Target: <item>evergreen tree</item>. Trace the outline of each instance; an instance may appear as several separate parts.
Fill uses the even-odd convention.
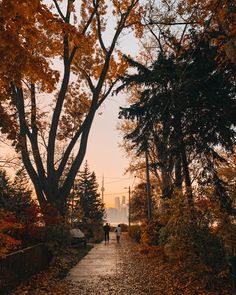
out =
[[[79,206],[80,206],[83,213],[83,217],[85,222],[88,223],[98,222],[102,222],[104,213],[104,205],[101,200],[100,195],[97,191],[98,190],[98,186],[95,173],[94,172],[90,172],[87,161],[86,162],[83,171],[79,173],[79,178],[77,183],[78,187],[77,194],[78,192],[79,198]]]
[[[13,194],[13,190],[11,185],[10,180],[5,170],[1,169],[0,172],[0,208],[6,210],[6,211],[10,211],[11,203],[10,201]]]
[[[130,209],[131,221],[135,223],[136,222],[144,222],[147,218],[147,205],[148,207],[147,201],[146,183],[142,182],[135,186],[135,187],[133,190],[130,203]]]
[[[27,210],[28,209],[35,205],[35,203],[32,199],[32,192],[29,185],[29,179],[27,176],[26,170],[23,167],[16,172],[13,183],[12,182],[12,187],[14,191],[14,195],[12,197],[12,210],[10,210],[15,212],[17,218],[23,221],[25,221],[26,217],[25,214]]]
[[[32,199],[31,195],[31,191],[28,184],[28,179],[25,171],[22,167],[21,169],[17,171],[13,182],[11,182],[5,170],[0,170],[0,208],[10,212],[13,212],[18,220],[25,220],[25,212],[35,204]]]
[[[187,48],[183,48],[182,53],[178,55],[160,53],[156,61],[148,68],[128,58],[130,65],[137,69],[138,74],[127,75],[122,79],[123,85],[116,90],[119,91],[124,88],[128,89],[133,86],[139,87],[138,99],[128,107],[121,109],[120,117],[136,122],[136,128],[125,134],[125,138],[133,143],[133,147],[139,152],[145,149],[146,142],[151,143],[152,147],[156,147],[157,158],[156,165],[162,172],[163,183],[162,194],[164,198],[171,196],[172,188],[175,186],[181,189],[183,184],[190,204],[192,203],[191,168],[198,163],[206,171],[208,178],[214,171],[214,160],[222,160],[216,151],[219,146],[227,151],[231,151],[235,143],[235,119],[228,115],[235,102],[234,66],[219,66],[216,59],[217,51],[213,44],[208,40],[201,40],[200,36],[193,32]]]

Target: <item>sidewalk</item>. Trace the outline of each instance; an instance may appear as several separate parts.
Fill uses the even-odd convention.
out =
[[[67,278],[74,282],[80,282],[84,280],[88,281],[93,280],[91,281],[99,280],[103,277],[112,276],[117,276],[120,269],[120,264],[121,260],[120,255],[120,244],[117,244],[114,233],[110,233],[110,243],[105,243],[103,242],[99,244],[95,244],[93,249],[74,267],[70,271]]]
[[[111,232],[111,239],[109,244],[102,243],[95,245],[93,249],[73,268],[72,268],[67,277],[68,282],[71,284],[69,295],[165,295],[163,286],[158,285],[158,288],[154,288],[153,283],[153,268],[147,267],[144,257],[138,255],[135,249],[136,245],[128,236],[126,232],[122,234],[120,243],[118,245],[115,239],[115,234]]]

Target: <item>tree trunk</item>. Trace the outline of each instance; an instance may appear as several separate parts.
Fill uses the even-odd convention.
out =
[[[182,175],[182,171],[181,158],[179,154],[178,155],[176,158],[175,165],[175,186],[177,189],[182,190],[182,180],[183,182]]]
[[[181,123],[181,115],[179,114],[177,114],[175,120],[175,131],[176,141],[178,145],[177,148],[179,151],[181,162],[182,169],[183,173],[183,177],[185,186],[186,194],[188,203],[190,207],[193,207],[193,196],[192,191],[191,180],[189,170],[187,157],[186,152],[185,144],[183,138],[182,128]]]
[[[188,200],[188,204],[192,207],[193,207],[193,198],[191,182],[190,176],[187,159],[186,153],[185,146],[182,139],[181,140],[180,147],[181,157],[181,161],[183,169],[183,175],[185,184],[187,200]]]

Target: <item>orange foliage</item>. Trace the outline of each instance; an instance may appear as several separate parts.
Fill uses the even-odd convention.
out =
[[[203,0],[199,1],[193,0],[188,0],[188,2],[191,6],[198,7],[199,12],[196,15],[196,20],[200,25],[208,26],[207,31],[211,33],[215,31],[220,31],[217,37],[212,40],[218,45],[220,55],[219,58],[222,61],[228,60],[231,62],[236,63],[236,19],[235,4],[233,4],[231,0],[225,0],[221,1],[215,0]]]
[[[68,35],[69,51],[76,47],[75,59],[72,64],[72,70],[85,84],[76,84],[76,90],[80,89],[79,98],[82,103],[79,107],[73,99],[75,89],[69,93],[65,103],[65,113],[71,117],[61,116],[62,120],[61,124],[67,127],[66,131],[74,131],[75,126],[68,126],[71,118],[78,118],[76,128],[82,125],[82,113],[86,116],[91,105],[91,96],[94,92],[81,92],[82,86],[88,86],[89,82],[98,81],[103,73],[105,60],[109,65],[104,78],[104,89],[112,84],[118,76],[124,74],[128,67],[120,51],[114,51],[108,61],[109,45],[105,49],[98,37],[106,28],[105,16],[107,12],[106,0],[99,1],[98,16],[93,18],[90,30],[86,31],[85,27],[93,12],[93,1],[81,1],[80,12],[81,21],[77,26],[65,22],[40,0],[2,0],[0,6],[1,21],[0,26],[0,53],[1,59],[0,74],[1,78],[0,83],[1,102],[0,103],[1,131],[8,134],[9,139],[17,139],[18,125],[9,112],[9,86],[12,82],[19,87],[22,79],[26,79],[33,83],[39,83],[40,91],[53,92],[59,79],[59,74],[50,67],[49,59],[58,56],[63,58],[62,49],[63,45],[62,38]],[[232,61],[236,60],[235,48],[236,44],[236,20],[234,11],[230,0],[219,1],[215,0],[188,0],[189,7],[199,5],[199,13],[194,16],[199,25],[203,25],[207,18],[212,15],[210,30],[220,29],[222,34],[213,41],[219,46],[220,53]],[[120,19],[124,14],[130,4],[135,5],[122,24],[124,28],[131,26],[135,27],[136,37],[141,37],[143,32],[140,23],[142,8],[137,1],[121,1],[113,0],[113,15]],[[60,221],[53,207],[43,209],[46,223],[56,223]],[[198,205],[201,210],[213,210],[214,204],[201,201]],[[184,5],[184,1],[180,1],[179,13],[184,14],[190,8]],[[73,13],[75,9],[73,1],[69,1],[68,12]],[[102,98],[103,91],[97,97]],[[98,18],[101,22],[98,28]],[[75,25],[77,20],[75,16]]]
[[[21,241],[14,238],[12,235],[15,231],[21,229],[22,225],[18,222],[12,213],[6,212],[2,210],[0,210],[0,256],[1,256],[8,253],[9,251],[14,249],[18,247],[21,243]]]
[[[60,225],[64,220],[64,218],[60,215],[58,213],[58,209],[57,211],[56,207],[51,204],[47,203],[43,208],[42,206],[42,213],[41,218],[42,222],[43,222],[47,225]]]
[[[50,70],[48,62],[46,58],[55,54],[55,49],[54,38],[51,39],[53,30],[59,30],[58,21],[52,13],[39,0],[33,0],[14,1],[2,0],[0,7],[1,22],[0,39],[1,40],[0,51],[2,61],[0,69],[0,74],[10,78],[17,83],[25,76],[30,76],[32,82],[40,81],[43,85],[51,90],[59,75]]]
[[[57,40],[55,40],[53,29],[60,33],[59,26],[59,22],[51,12],[38,0],[28,0],[16,1],[2,0],[0,6],[0,13],[1,17],[0,24],[0,54],[1,58],[0,73],[0,89],[1,97],[0,106],[1,126],[1,132],[7,134],[9,140],[15,140],[18,132],[18,124],[9,112],[12,108],[12,105],[5,108],[5,104],[8,103],[10,98],[9,94],[11,87],[9,86],[15,84],[20,87],[22,79],[29,79],[31,83],[39,82],[41,89],[51,91],[55,88],[55,84],[58,80],[59,76],[58,72],[51,69],[49,63],[48,58],[54,56],[58,49]]]
[[[120,51],[115,51],[123,30],[133,27],[137,36],[141,36],[142,30],[139,25],[141,8],[138,0],[120,1],[110,1],[109,8],[106,1],[81,0],[76,6],[73,1],[14,0],[2,0],[0,4],[0,54],[1,58],[0,71],[0,129],[8,137],[21,153],[23,161],[35,186],[41,190],[36,189],[40,204],[49,202],[56,204],[65,202],[72,186],[73,181],[84,157],[84,149],[78,146],[86,146],[90,129],[95,113],[103,102],[111,93],[112,89],[120,76],[127,70],[127,65]],[[72,166],[69,159],[75,147],[79,152]],[[61,176],[66,168],[68,177],[61,183]],[[105,35],[110,23],[112,27],[110,36]],[[116,12],[114,16],[108,14],[113,8]],[[45,98],[42,103],[42,93]],[[61,68],[60,72],[54,68]],[[61,145],[65,145],[62,152]],[[74,135],[74,140],[70,141]],[[59,140],[63,138],[63,143]]]
[[[33,241],[38,238],[39,234],[39,230],[42,226],[41,217],[41,212],[39,206],[33,203],[31,206],[23,209],[22,214],[24,217],[21,221],[22,226],[20,230],[19,231],[19,236],[26,241],[23,242],[30,243],[33,239]]]
[[[48,229],[46,228],[58,227],[62,226],[64,219],[58,215],[56,208],[49,204],[44,207],[42,211],[36,204],[32,204],[31,206],[24,209],[21,216],[25,217],[20,221],[10,212],[0,211],[0,256],[11,252],[16,249],[21,245],[28,245],[33,242],[45,239],[43,232]]]

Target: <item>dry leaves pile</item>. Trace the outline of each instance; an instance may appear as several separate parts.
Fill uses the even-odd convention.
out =
[[[64,274],[71,265],[72,254],[69,259],[68,254],[56,259],[54,266],[47,271],[36,276],[28,283],[20,286],[17,291],[11,294],[17,295],[21,294],[40,295],[47,294],[58,295],[62,294],[67,295],[157,295],[232,295],[232,290],[227,277],[227,281],[223,276],[218,278],[218,287],[213,291],[207,290],[203,287],[201,279],[205,274],[199,273],[200,274],[187,273],[184,269],[179,266],[172,264],[163,257],[160,253],[155,256],[141,254],[135,243],[123,235],[119,250],[120,259],[117,268],[117,274],[113,276],[95,278],[90,281],[83,281],[79,283],[74,283],[64,279],[59,279],[62,277],[60,270],[64,270]]]
[[[102,277],[98,280],[83,282],[74,286],[68,294],[75,295],[118,295],[116,294],[123,295],[232,295],[232,289],[229,283],[224,281],[224,278],[219,278],[219,284],[217,290],[211,291],[205,289],[202,285],[202,281],[200,280],[203,274],[199,273],[198,276],[191,273],[187,273],[177,265],[172,264],[160,255],[155,256],[151,255],[150,256],[139,253],[138,248],[132,241],[123,238],[120,249],[121,264],[118,267],[118,272],[116,276]]]
[[[86,248],[79,247],[79,249],[73,248],[69,248],[63,251],[58,255],[54,258],[49,268],[45,271],[41,272],[33,277],[29,280],[23,283],[17,287],[14,291],[9,294],[14,295],[27,295],[25,294],[34,295],[40,295],[51,294],[55,295],[66,294],[70,294],[71,284],[70,282],[64,279],[69,270],[88,252],[91,246],[86,246]]]

